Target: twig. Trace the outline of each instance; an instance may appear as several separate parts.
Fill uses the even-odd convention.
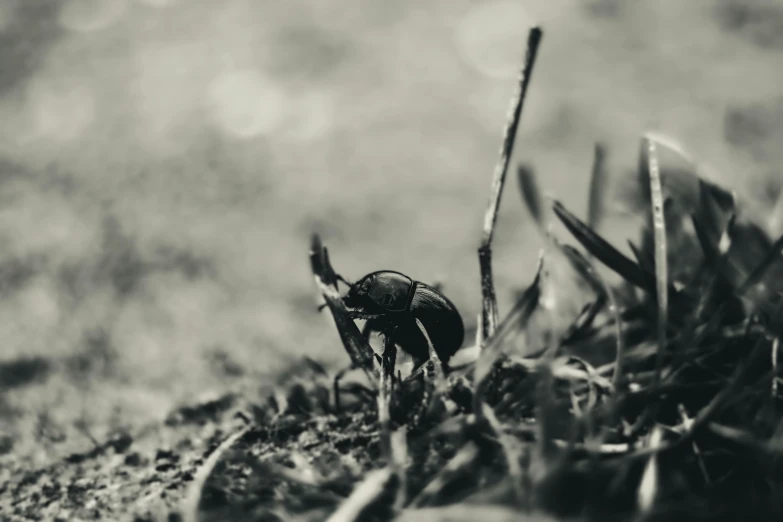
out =
[[[355,324],[347,310],[337,289],[337,276],[334,272],[329,261],[328,252],[321,242],[320,238],[317,234],[312,236],[310,254],[311,266],[315,281],[325,300],[331,312],[341,339],[354,367],[363,369],[371,382],[375,382],[376,378],[374,374],[374,352]]]
[[[506,122],[500,155],[493,174],[490,203],[485,215],[482,242],[478,251],[482,286],[482,323],[483,337],[488,338],[492,335],[498,320],[498,311],[492,276],[491,255],[491,244],[505,180],[526,95],[542,36],[541,28],[535,27],[529,31],[524,64],[520,74],[518,86],[511,103],[509,115]]]

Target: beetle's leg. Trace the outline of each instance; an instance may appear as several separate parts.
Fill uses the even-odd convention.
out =
[[[396,332],[398,327],[394,326],[391,331],[385,334],[383,357],[383,364],[382,366],[387,373],[391,376],[392,380],[394,379],[394,372],[396,364],[397,355]]]
[[[352,319],[357,319],[368,320],[377,319],[383,316],[376,314],[370,314],[366,312],[359,310],[348,310],[348,316]]]

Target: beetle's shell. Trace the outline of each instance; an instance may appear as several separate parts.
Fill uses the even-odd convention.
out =
[[[416,323],[416,319],[421,321],[441,361],[447,362],[461,346],[464,338],[464,327],[460,314],[452,302],[431,286],[418,282],[399,272],[384,270],[368,274],[355,283],[344,300],[346,306],[374,316],[367,324],[368,330],[380,332],[412,356],[419,364],[429,358],[429,344]]]
[[[415,319],[419,319],[427,332],[438,355],[443,362],[447,362],[462,345],[464,338],[464,327],[462,319],[454,304],[434,288],[417,281],[409,309],[410,313]],[[422,358],[428,358],[429,347],[414,320],[414,326],[421,345],[421,351],[417,350]],[[411,355],[415,355],[411,350]]]

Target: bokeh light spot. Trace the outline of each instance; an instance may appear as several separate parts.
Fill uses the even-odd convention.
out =
[[[286,95],[280,87],[257,71],[248,69],[230,72],[216,77],[209,86],[208,95],[216,123],[227,132],[241,138],[248,138],[262,134],[268,134],[276,130],[284,120],[288,112]]]
[[[75,138],[92,123],[95,110],[94,94],[90,88],[77,82],[56,80],[48,81],[43,78],[32,83],[27,89],[28,101],[31,112],[34,134],[40,137],[44,136],[59,140],[69,140]]]
[[[59,23],[67,29],[79,32],[90,32],[100,30],[110,26],[122,15],[126,8],[126,0],[68,0],[62,8],[59,15]]]
[[[461,57],[480,73],[493,78],[501,78],[512,77],[516,75],[524,48],[527,32],[524,28],[531,23],[531,18],[523,7],[517,2],[506,0],[478,4],[467,12],[457,25],[455,37]]]
[[[325,136],[334,125],[334,101],[328,94],[318,91],[314,91],[303,94],[295,99],[295,103],[292,103],[292,116],[289,123],[286,127],[286,136],[298,141],[307,141],[316,140]]]

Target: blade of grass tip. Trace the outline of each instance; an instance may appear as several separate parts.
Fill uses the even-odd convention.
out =
[[[552,200],[553,210],[569,231],[585,248],[589,253],[633,285],[645,290],[650,290],[646,277],[639,265],[617,250],[569,211],[558,200]]]
[[[488,339],[493,333],[498,320],[497,304],[492,276],[491,259],[491,245],[504,184],[524,103],[543,33],[540,28],[535,27],[530,30],[527,41],[527,47],[523,66],[520,75],[517,89],[512,99],[510,112],[506,122],[499,158],[495,166],[491,188],[491,199],[485,215],[483,232],[481,245],[478,251],[482,285],[482,322],[483,336]]]
[[[659,349],[656,361],[656,375],[655,380],[656,386],[660,381],[666,346],[668,311],[668,256],[666,230],[664,215],[664,205],[660,171],[655,141],[646,135],[642,140],[640,154],[647,162],[651,199],[653,230],[654,234],[655,256],[656,293],[658,306],[657,332]]]
[[[209,456],[196,473],[193,480],[189,486],[188,491],[182,504],[181,514],[183,522],[200,522],[199,510],[203,489],[207,480],[220,459],[226,451],[230,448],[253,427],[249,425],[240,429],[223,441]]]
[[[592,229],[597,230],[603,217],[605,209],[605,193],[607,182],[607,173],[605,165],[606,161],[606,149],[604,145],[600,143],[596,143],[594,147],[594,155],[590,182],[588,206],[588,214],[587,223]]]
[[[695,168],[699,167],[698,162],[694,156],[686,151],[685,148],[674,139],[661,133],[651,132],[647,132],[646,135],[649,139],[653,140],[660,145],[665,147],[681,156],[682,159]]]
[[[522,199],[526,205],[528,211],[540,229],[545,229],[544,223],[542,199],[538,185],[536,176],[531,166],[527,165],[518,165],[517,172],[518,184]]]
[[[374,371],[374,352],[350,316],[337,289],[335,273],[329,262],[326,249],[322,244],[318,235],[314,235],[311,242],[310,259],[315,281],[329,308],[344,346],[354,366],[364,370],[371,382],[375,382]]]
[[[363,481],[356,486],[351,494],[326,521],[329,522],[353,522],[359,520],[361,515],[364,510],[382,495],[395,475],[389,467],[371,471]]]

